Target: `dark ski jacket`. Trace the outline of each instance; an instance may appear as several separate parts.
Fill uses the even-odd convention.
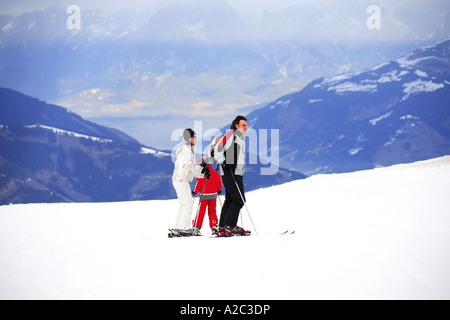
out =
[[[245,134],[244,134],[237,130],[233,130],[225,135],[222,141],[216,145],[215,154],[217,160],[221,165],[220,169],[220,173],[222,176],[227,175],[231,175],[230,169],[234,175],[243,176],[245,172],[246,163],[245,142]]]

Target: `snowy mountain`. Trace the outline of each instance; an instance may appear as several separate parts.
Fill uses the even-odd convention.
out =
[[[144,146],[119,130],[107,128],[88,121],[62,107],[49,104],[8,89],[0,89],[0,205],[13,203],[66,202],[108,202],[134,200],[167,199],[176,197],[171,181],[174,165],[172,161],[170,151],[165,152]],[[245,182],[246,190],[253,190],[305,178],[302,174],[282,169],[274,176],[260,176],[262,164],[249,166]]]
[[[170,154],[144,147],[134,139],[117,130],[104,127],[85,120],[64,108],[49,104],[8,89],[0,89],[0,187],[1,191],[0,204],[46,202],[77,202],[122,201],[134,199],[153,199],[170,198],[174,196],[169,183],[172,169]]]
[[[301,91],[278,99],[262,109],[254,111],[247,116],[250,126],[255,129],[267,128],[280,130],[280,165],[309,174],[347,172],[395,164],[412,162],[450,154],[450,41],[445,41],[435,45],[418,49],[396,60],[359,72],[347,73],[331,78],[322,78],[314,81]]]
[[[68,132],[76,132],[88,136],[98,137],[110,140],[119,140],[125,143],[129,143],[138,144],[138,141],[117,130],[105,127],[85,120],[76,114],[71,112],[64,108],[54,105],[48,104],[37,99],[26,96],[18,92],[12,90],[0,88],[1,104],[1,124],[5,126],[32,126],[38,124],[41,128],[50,127],[56,127]]]
[[[248,206],[260,237],[208,239],[209,231],[205,221],[203,231],[204,237],[177,239],[167,239],[167,231],[175,222],[178,203],[174,200],[92,204],[42,204],[3,206],[0,210],[0,299],[142,299],[217,300],[340,299],[422,299],[445,300],[450,298],[450,258],[448,252],[450,233],[449,191],[450,187],[450,156],[422,162],[347,174],[321,175],[275,187],[247,193]],[[211,290],[211,280],[224,273],[247,289],[239,290],[232,286],[224,286],[219,290]],[[238,268],[230,268],[228,263],[215,263],[213,268],[207,267],[219,252],[231,252],[234,259],[241,262]],[[248,217],[244,214],[244,226],[252,228]],[[278,235],[286,230],[296,230],[296,234]],[[181,285],[189,286],[189,290],[173,290]],[[174,316],[179,315],[180,310],[173,310]],[[186,262],[181,271],[180,261]]]
[[[376,62],[394,58],[418,44],[429,44],[449,37],[447,24],[450,8],[445,0],[431,1],[425,5],[410,6],[383,16],[383,29],[372,33],[366,26],[366,2],[354,2],[350,5],[339,3],[331,7],[313,3],[295,6],[279,12],[265,12],[261,20],[255,24],[248,20],[225,1],[199,1],[171,1],[158,10],[134,12],[129,10],[109,13],[82,9],[81,29],[69,30],[66,25],[68,15],[65,8],[56,7],[25,13],[19,16],[0,15],[0,85],[64,106],[84,116],[96,117],[103,116],[155,115],[163,113],[178,113],[201,115],[206,111],[217,112],[217,108],[234,109],[272,100],[288,92],[297,91],[314,79],[372,65]],[[422,14],[433,19],[417,19],[412,25],[423,27],[411,33],[409,17]]]

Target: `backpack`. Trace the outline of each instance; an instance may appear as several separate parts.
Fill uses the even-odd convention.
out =
[[[220,161],[220,158],[224,158],[223,153],[224,155],[224,147],[226,144],[229,138],[233,136],[233,132],[229,131],[226,135],[222,135],[213,139],[210,144],[209,148],[208,155],[211,161],[215,162],[214,163],[220,164],[224,161]],[[219,154],[214,154],[217,152]]]

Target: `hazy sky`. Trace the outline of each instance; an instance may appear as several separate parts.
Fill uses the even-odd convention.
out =
[[[77,5],[84,9],[118,10],[128,8],[137,8],[135,9],[158,7],[162,5],[166,5],[171,1],[165,0],[4,0],[0,2],[0,12],[3,14],[19,14],[25,12],[29,12],[40,9],[44,9],[54,5],[62,7],[67,7],[73,4]],[[278,11],[284,8],[294,5],[312,3],[340,3],[346,6],[353,4],[351,3],[366,2],[369,4],[375,3],[385,7],[394,7],[400,4],[410,2],[419,3],[427,0],[379,0],[375,1],[369,0],[297,0],[227,0],[230,4],[241,12],[247,14],[258,14],[265,10]],[[176,0],[179,1],[199,1],[197,0]]]
[[[33,11],[37,9],[44,9],[53,5],[64,7],[74,4],[86,9],[114,10],[128,8],[138,8],[136,9],[157,7],[171,2],[167,0],[94,0],[35,0],[7,0],[0,2],[0,7],[1,13],[16,14]],[[228,0],[229,3],[239,10],[250,12],[256,8],[260,9],[279,10],[279,9],[296,3],[311,2],[308,0],[279,0],[275,1],[271,0]],[[190,0],[182,0],[185,1],[192,1]]]

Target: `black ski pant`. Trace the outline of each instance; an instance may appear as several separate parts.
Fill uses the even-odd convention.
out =
[[[236,183],[234,179],[232,175],[222,175],[222,181],[226,191],[225,200],[221,213],[219,224],[220,227],[229,226],[234,228],[237,224],[238,220],[240,211],[244,204],[238,189],[237,190],[236,184],[238,185],[242,195],[245,199],[243,180],[243,176],[235,175]]]

